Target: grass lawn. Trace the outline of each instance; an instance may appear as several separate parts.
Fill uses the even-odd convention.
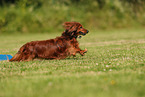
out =
[[[88,50],[87,54],[84,56],[77,55],[76,58],[71,57],[63,60],[44,60],[40,61],[38,60],[27,62],[14,62],[0,61],[0,97],[6,97],[4,96],[11,97],[145,97],[145,29],[137,29],[135,30],[123,30],[117,31],[119,30],[111,31],[90,31],[90,33],[81,39],[78,39],[81,48],[83,49],[87,48]],[[49,34],[45,33],[46,34],[42,34],[8,35],[0,35],[0,54],[9,54],[14,55],[23,44],[30,41],[35,40],[42,40],[54,38],[62,33],[53,33]]]

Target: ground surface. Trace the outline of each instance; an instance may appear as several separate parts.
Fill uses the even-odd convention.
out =
[[[37,60],[29,62],[14,62],[0,61],[0,97],[8,96],[9,97],[70,97],[145,97],[145,29],[141,29],[137,30],[105,31],[93,31],[81,39],[77,39],[80,43],[80,47],[83,49],[87,48],[88,50],[87,54],[84,56],[77,55],[76,58],[71,57],[63,60],[43,60],[41,61]],[[60,35],[60,33],[53,33],[49,34],[37,34],[15,35],[0,35],[0,54],[9,54],[14,55],[17,51],[24,43],[34,40],[43,40],[53,38]]]

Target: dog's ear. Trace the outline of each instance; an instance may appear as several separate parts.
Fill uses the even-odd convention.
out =
[[[71,22],[65,22],[63,25],[65,29],[70,29],[70,27],[74,24]]]
[[[67,32],[71,32],[71,33],[77,30],[78,26],[77,23],[73,22],[65,22],[63,25]]]

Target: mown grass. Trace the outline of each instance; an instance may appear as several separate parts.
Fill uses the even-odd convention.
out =
[[[0,61],[0,96],[2,97],[6,96],[11,97],[44,97],[48,96],[49,97],[145,97],[145,81],[144,83],[145,77],[145,29],[139,29],[135,30],[123,30],[117,31],[119,30],[111,31],[93,31],[81,39],[78,39],[80,43],[80,47],[83,49],[88,48],[88,53],[84,56],[77,55],[76,58],[71,57],[63,60],[36,60],[28,62],[14,62]],[[41,40],[53,38],[60,35],[60,33],[46,34],[41,34],[7,35],[0,35],[0,54],[9,54],[13,55],[16,53],[20,46],[29,41],[36,40]]]

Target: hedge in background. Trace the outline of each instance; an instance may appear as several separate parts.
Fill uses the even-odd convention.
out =
[[[58,31],[63,30],[62,25],[63,22],[68,21],[76,21],[80,22],[84,25],[91,29],[95,30],[96,29],[105,29],[131,27],[141,26],[145,26],[145,1],[143,0],[1,0],[0,3],[0,33],[15,33],[20,32],[24,33],[41,32],[54,32]]]

